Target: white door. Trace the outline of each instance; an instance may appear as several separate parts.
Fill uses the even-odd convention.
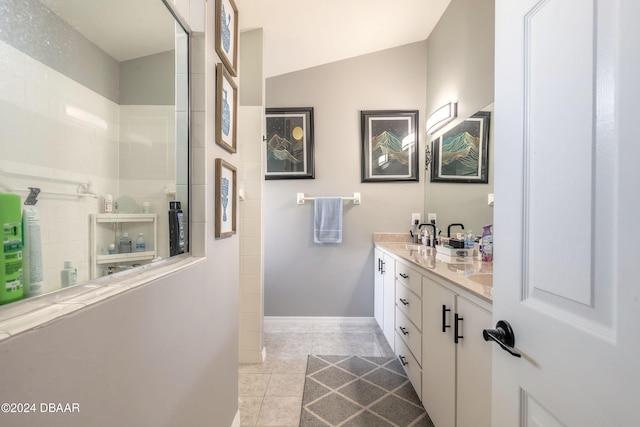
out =
[[[638,240],[640,200],[640,0],[496,0],[495,137],[495,285],[493,321],[507,320],[514,329],[516,350],[523,356],[517,359],[493,344],[493,427],[535,426],[623,427],[640,426],[640,244]]]

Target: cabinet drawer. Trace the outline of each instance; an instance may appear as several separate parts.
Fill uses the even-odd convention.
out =
[[[416,327],[402,312],[401,310],[397,309],[396,312],[396,332],[409,348],[409,349],[418,361],[422,361],[422,334]]]
[[[397,281],[396,282],[396,305],[413,323],[420,331],[422,328],[422,306],[421,299],[407,289],[404,285]]]
[[[396,262],[396,279],[406,286],[418,296],[420,297],[422,292],[421,285],[421,275],[415,270],[404,264],[400,262]]]
[[[402,364],[405,371],[420,400],[422,401],[422,387],[421,383],[422,379],[422,372],[420,366],[402,339],[396,336],[396,353],[401,364]]]

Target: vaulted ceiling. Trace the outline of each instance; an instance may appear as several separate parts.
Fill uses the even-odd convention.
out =
[[[266,78],[426,39],[452,0],[234,0],[239,10],[240,31],[264,28],[264,70]],[[39,0],[119,61],[160,52],[171,48],[173,44],[173,19],[160,0],[116,0],[98,1],[76,0]],[[208,0],[209,7],[215,4],[215,0]]]
[[[410,43],[426,39],[452,0],[235,0],[239,10],[240,31],[264,28],[264,76],[269,77]]]

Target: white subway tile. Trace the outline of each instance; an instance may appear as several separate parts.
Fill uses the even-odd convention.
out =
[[[246,294],[260,294],[262,291],[262,276],[258,274],[251,275],[241,272],[240,281],[241,293]]]
[[[206,195],[207,186],[203,185],[191,185],[191,191],[192,221],[198,223],[202,223],[206,222],[207,212],[207,193]]]

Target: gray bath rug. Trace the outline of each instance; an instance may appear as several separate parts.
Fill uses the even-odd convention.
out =
[[[332,356],[309,354],[303,395],[300,427],[434,427],[431,421],[397,359],[393,357]]]

